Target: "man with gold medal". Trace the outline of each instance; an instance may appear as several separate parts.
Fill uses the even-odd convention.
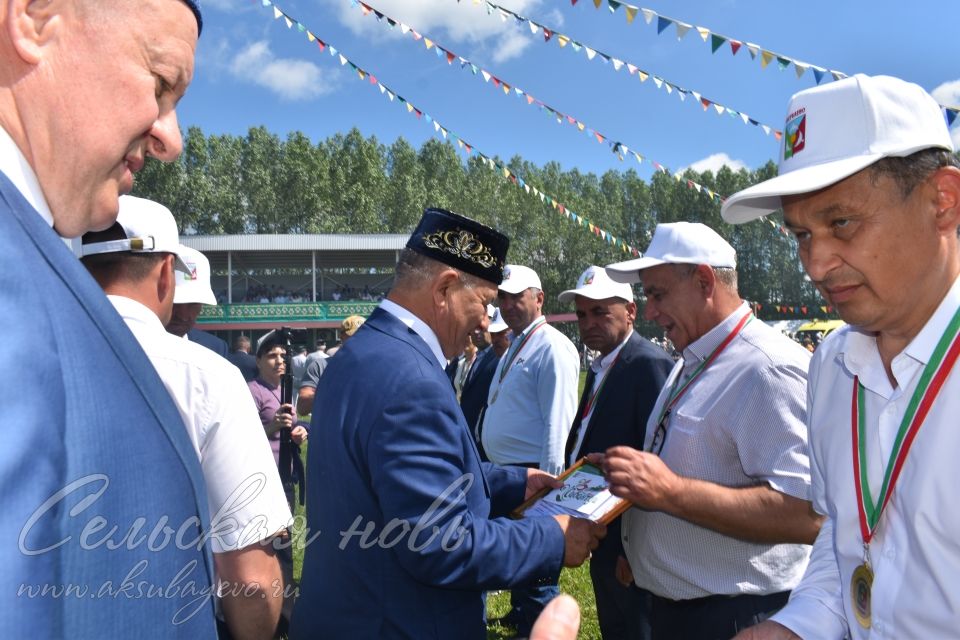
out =
[[[779,176],[730,197],[721,212],[727,222],[743,223],[783,207],[785,226],[795,235],[802,264],[819,290],[850,326],[831,335],[816,351],[810,368],[808,412],[814,509],[827,516],[816,542],[806,575],[781,613],[737,636],[738,640],[789,638],[956,638],[960,616],[960,513],[948,506],[956,492],[955,456],[960,447],[960,367],[955,365],[960,352],[960,167],[940,105],[919,86],[894,78],[859,75],[796,94],[789,107]]]

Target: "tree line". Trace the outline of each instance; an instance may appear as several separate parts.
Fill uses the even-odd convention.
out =
[[[149,162],[137,178],[134,194],[161,202],[172,210],[183,234],[410,233],[426,206],[442,207],[479,220],[506,233],[512,240],[507,260],[535,268],[544,283],[548,312],[570,311],[556,301],[556,294],[574,285],[580,273],[590,264],[604,265],[632,257],[555,211],[551,205],[507,180],[474,155],[463,161],[452,143],[429,140],[417,149],[401,137],[387,145],[354,129],[316,143],[300,132],[291,132],[284,140],[262,127],[250,128],[246,136],[206,135],[195,126],[184,134],[184,152],[175,163]],[[793,241],[763,220],[734,227],[721,221],[719,203],[687,184],[691,180],[725,196],[775,175],[776,167],[772,161],[757,170],[686,171],[679,180],[658,171],[648,183],[632,169],[607,171],[600,176],[572,169],[564,171],[556,161],[539,166],[515,156],[505,163],[516,175],[602,228],[642,251],[649,243],[656,223],[680,221],[703,222],[716,230],[737,248],[741,296],[761,304],[760,317],[779,318],[775,305],[808,306],[814,318],[825,303],[804,276]]]

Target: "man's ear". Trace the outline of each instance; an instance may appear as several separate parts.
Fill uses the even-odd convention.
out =
[[[941,232],[956,234],[958,226],[960,226],[960,169],[953,167],[942,167],[933,174],[930,179],[936,190],[936,223]]]
[[[716,287],[716,275],[712,267],[708,265],[701,264],[696,266],[696,270],[693,276],[696,280],[699,287],[703,293],[705,299],[712,298]]]
[[[447,297],[451,289],[459,283],[459,276],[455,269],[450,268],[446,268],[431,280],[431,290],[435,310],[447,307]]]
[[[36,65],[42,60],[44,47],[55,39],[63,25],[63,17],[60,13],[68,3],[57,0],[9,0],[5,20],[7,32],[15,51],[24,62],[31,65]]]
[[[159,301],[166,301],[168,296],[172,299],[174,295],[176,282],[174,264],[175,257],[171,254],[165,256],[160,263],[160,273],[157,279],[157,295]]]

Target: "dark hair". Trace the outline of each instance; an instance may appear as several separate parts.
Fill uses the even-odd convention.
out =
[[[278,347],[282,349],[286,354],[286,345],[278,338],[271,337],[262,341],[257,350],[256,357],[260,358],[274,349]]]
[[[939,148],[927,148],[903,157],[887,157],[879,160],[869,167],[871,174],[871,178],[875,186],[881,176],[889,177],[896,182],[900,190],[902,198],[906,198],[912,193],[914,189],[938,169],[949,166],[960,168],[960,159],[951,151]]]

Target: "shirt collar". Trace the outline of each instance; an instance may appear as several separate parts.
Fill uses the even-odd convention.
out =
[[[435,333],[428,325],[410,311],[396,303],[388,299],[383,299],[380,304],[380,308],[394,316],[401,322],[420,336],[428,346],[443,369],[446,366],[447,362]]]
[[[631,327],[626,337],[617,347],[604,357],[595,359],[591,365],[591,368],[597,376],[610,368],[618,357],[620,352],[632,335],[633,330]]]
[[[0,126],[0,172],[6,175],[29,203],[36,210],[49,226],[53,227],[53,218],[35,173],[18,146],[4,129]]]
[[[150,309],[141,303],[128,297],[110,294],[107,297],[117,311],[125,320],[129,319],[146,326],[149,330],[157,332],[166,332],[158,316]]]
[[[895,356],[892,365],[895,374],[901,368],[897,365],[907,357],[923,367],[929,362],[935,348],[960,304],[960,276],[958,276],[936,310],[920,331],[900,354]],[[844,337],[844,342],[837,356],[851,373],[858,376],[867,387],[889,385],[878,351],[874,334],[851,328]],[[879,380],[877,385],[869,384],[873,377]],[[877,369],[877,375],[871,377],[869,371]]]
[[[745,312],[749,310],[749,305],[743,301],[740,306],[717,325],[691,344],[683,352],[683,359],[686,364],[703,361],[719,346],[735,327]]]

